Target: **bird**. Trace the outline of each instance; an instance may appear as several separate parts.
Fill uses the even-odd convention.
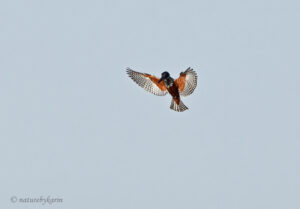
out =
[[[127,73],[130,78],[141,87],[147,91],[155,95],[160,96],[165,96],[168,92],[172,97],[170,108],[171,109],[178,112],[182,112],[188,109],[181,100],[181,96],[188,96],[193,93],[197,85],[197,73],[193,69],[189,67],[183,72],[181,72],[179,77],[175,80],[171,77],[169,72],[166,71],[162,73],[160,78],[150,74],[138,72],[131,69],[127,67]]]

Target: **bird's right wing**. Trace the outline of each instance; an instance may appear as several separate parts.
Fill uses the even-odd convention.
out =
[[[175,81],[175,82],[179,89],[179,92],[181,96],[187,96],[191,94],[192,94],[195,89],[197,85],[197,75],[195,71],[191,68],[190,67],[185,71],[180,73],[179,79],[178,77]]]
[[[127,73],[131,79],[135,82],[140,86],[149,92],[154,94],[155,95],[159,96],[163,96],[167,94],[167,89],[163,81],[159,83],[158,84],[159,78],[149,74],[137,72],[132,70],[129,68],[127,68]]]

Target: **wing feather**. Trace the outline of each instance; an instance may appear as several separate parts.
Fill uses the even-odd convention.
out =
[[[178,77],[175,81],[175,82],[179,89],[179,92],[181,96],[187,96],[191,94],[192,94],[195,89],[197,85],[197,75],[195,71],[191,68],[190,67],[185,71],[180,73],[179,79]]]
[[[159,79],[159,78],[149,74],[137,72],[129,68],[127,68],[127,73],[131,79],[135,82],[140,86],[149,92],[155,95],[159,96],[163,96],[167,94],[167,90],[166,87],[163,82],[158,83]]]

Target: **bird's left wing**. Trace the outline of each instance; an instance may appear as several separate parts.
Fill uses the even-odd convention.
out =
[[[183,96],[187,96],[193,93],[193,92],[197,85],[197,75],[195,71],[191,68],[190,67],[185,71],[180,73],[180,77],[175,80],[175,84],[178,86],[180,95]]]
[[[159,79],[159,78],[149,74],[137,72],[132,70],[129,68],[127,68],[127,73],[132,80],[138,84],[140,86],[149,92],[155,94],[153,95],[162,96],[166,95],[167,91],[167,89],[163,82],[158,83]]]

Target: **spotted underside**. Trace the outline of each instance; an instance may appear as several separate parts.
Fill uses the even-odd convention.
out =
[[[195,71],[191,68],[190,67],[185,71],[180,73],[180,74],[179,78],[175,80],[175,84],[178,86],[180,95],[183,96],[187,96],[191,94],[192,94],[195,89],[197,85],[197,75]]]
[[[132,70],[129,67],[127,70],[127,73],[131,79],[135,82],[140,86],[149,92],[155,95],[159,96],[163,96],[167,94],[167,89],[164,83],[165,82],[162,82],[158,83],[159,79],[159,78],[149,74],[137,72]]]

